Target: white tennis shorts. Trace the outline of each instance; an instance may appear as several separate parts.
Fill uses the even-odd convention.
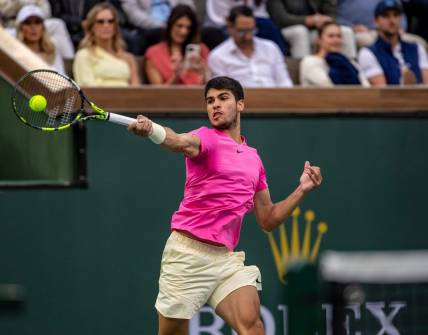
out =
[[[251,285],[261,291],[261,275],[259,269],[255,266],[244,266],[245,252],[231,252],[225,247],[218,247],[195,240],[173,230],[166,244],[162,257],[161,269],[159,281],[159,291],[155,307],[163,316],[171,318],[190,319],[207,302],[214,310],[220,302],[229,294],[240,287]]]

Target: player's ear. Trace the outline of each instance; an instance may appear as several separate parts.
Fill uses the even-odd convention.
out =
[[[237,108],[238,112],[242,112],[243,111],[245,106],[244,101],[243,99],[242,99],[238,101],[237,104]]]

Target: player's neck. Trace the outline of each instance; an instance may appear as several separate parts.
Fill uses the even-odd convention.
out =
[[[231,138],[237,143],[240,144],[242,143],[241,132],[240,124],[239,119],[238,119],[236,124],[233,126],[227,129],[224,129],[223,132],[229,136]]]

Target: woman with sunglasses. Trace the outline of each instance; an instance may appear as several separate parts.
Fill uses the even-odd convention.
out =
[[[149,48],[145,55],[145,73],[149,84],[168,85],[178,84],[185,85],[201,85],[205,83],[209,76],[207,60],[209,50],[205,45],[199,42],[199,34],[198,23],[196,15],[192,8],[186,5],[177,5],[171,12],[167,24],[165,36],[165,40]]]
[[[81,85],[88,86],[135,86],[141,84],[139,76],[137,63],[133,55],[125,51],[126,45],[121,35],[118,20],[118,15],[116,9],[111,5],[107,3],[102,3],[94,6],[89,12],[86,19],[83,24],[85,32],[85,36],[80,43],[79,50],[76,54],[73,66],[73,72],[76,82]]]
[[[17,25],[17,38],[30,49],[54,69],[59,72],[64,74],[65,72],[64,63],[49,35],[44,24],[44,14],[41,8],[35,5],[28,5],[21,8],[17,15],[16,21]]]

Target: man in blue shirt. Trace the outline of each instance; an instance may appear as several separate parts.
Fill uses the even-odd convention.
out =
[[[350,27],[353,29],[358,47],[363,47],[371,45],[376,40],[377,36],[375,21],[373,16],[376,6],[383,0],[339,0],[338,3],[337,22],[342,25]],[[417,35],[405,32],[407,29],[408,23],[405,15],[401,15],[401,22],[402,36],[403,40],[420,43],[422,46],[426,47],[426,43],[424,39]]]
[[[376,86],[383,85],[424,84],[428,84],[428,60],[426,52],[422,46],[416,43],[402,41],[400,34],[401,19],[403,11],[401,4],[398,0],[383,0],[377,4],[374,12],[375,22],[379,35],[375,43],[366,48],[361,48],[358,59],[362,70],[372,85]]]

